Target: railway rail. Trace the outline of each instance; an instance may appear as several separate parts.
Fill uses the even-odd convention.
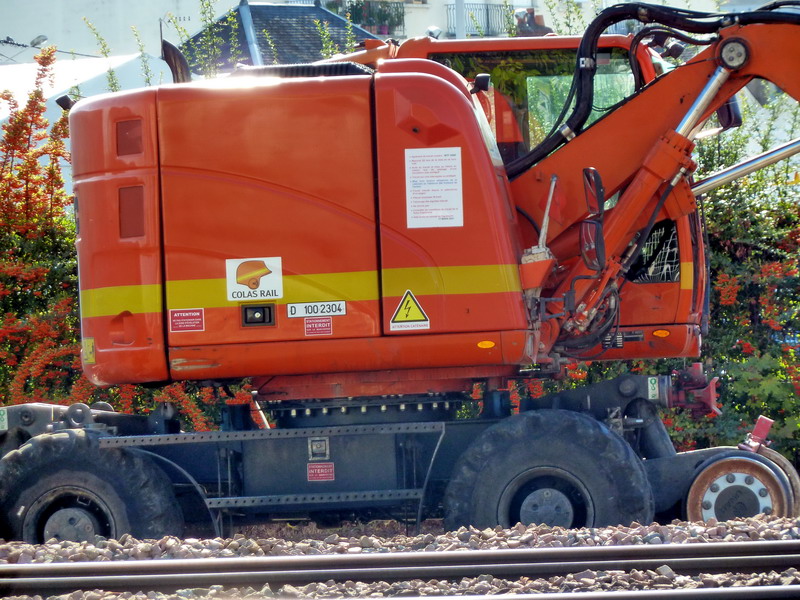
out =
[[[351,580],[365,582],[423,579],[450,580],[489,574],[495,577],[516,578],[547,578],[585,571],[634,570],[654,570],[666,564],[678,575],[693,575],[701,573],[762,573],[800,567],[800,540],[692,544],[648,545],[447,552],[404,552],[343,555],[285,556],[64,563],[0,564],[0,595],[51,595],[82,590],[101,590],[119,592],[155,591],[168,592],[189,587],[194,588],[221,585],[227,587],[301,585],[318,582]],[[800,586],[761,586],[757,587],[689,590],[646,590],[647,594],[637,596],[638,592],[593,592],[593,598],[598,600],[612,593],[616,600],[657,596],[664,599],[693,597],[714,598],[800,598]],[[562,594],[545,594],[554,599]],[[713,595],[722,590],[726,595]]]

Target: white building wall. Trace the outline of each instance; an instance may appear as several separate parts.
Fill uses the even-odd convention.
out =
[[[173,14],[183,27],[192,35],[202,27],[198,0],[0,0],[0,40],[10,37],[17,43],[28,44],[39,35],[47,36],[47,45],[56,45],[59,50],[95,56],[100,54],[96,39],[84,22],[84,16],[94,25],[107,42],[113,55],[136,53],[138,48],[130,26],[136,27],[148,53],[160,56],[160,20],[166,21],[169,14]],[[218,15],[237,5],[237,0],[219,0],[215,7]],[[178,36],[172,27],[165,22],[163,27],[164,37],[174,43],[178,41]],[[0,52],[8,54],[0,45]]]
[[[410,38],[424,36],[429,26],[436,26],[444,32],[447,30],[447,4],[455,4],[455,0],[428,0],[427,4],[408,3],[405,7],[405,27],[406,37]],[[536,6],[536,0],[508,0],[512,10]],[[503,6],[502,0],[464,0],[469,4],[486,4]],[[464,23],[470,29],[469,20],[467,16]]]
[[[427,4],[407,4],[405,8],[405,33],[407,38],[411,38],[425,36],[428,27],[433,26],[439,27],[442,31],[446,31],[447,20],[445,2],[441,1],[434,1]]]

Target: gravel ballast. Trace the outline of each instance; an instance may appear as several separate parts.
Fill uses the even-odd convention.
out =
[[[237,557],[374,553],[420,551],[432,552],[501,549],[725,542],[800,539],[800,518],[758,517],[719,523],[712,521],[704,524],[675,521],[666,525],[654,524],[567,530],[562,528],[537,525],[490,529],[462,528],[453,532],[429,532],[414,536],[398,535],[383,537],[368,534],[369,529],[359,525],[358,530],[314,531],[311,538],[294,541],[278,537],[248,537],[238,534],[231,538],[138,540],[126,534],[118,540],[99,540],[95,543],[55,542],[39,545],[16,542],[0,542],[0,564]],[[317,598],[520,594],[550,592],[635,590],[800,584],[800,572],[793,568],[780,572],[753,574],[678,575],[665,565],[653,571],[590,571],[546,579],[524,578],[509,580],[486,575],[452,581],[420,580],[369,583],[332,581],[297,587],[290,586],[232,589],[215,586],[210,588],[181,590],[176,594],[126,594],[91,591],[51,597],[66,600],[96,600],[118,598],[232,598],[289,597]]]

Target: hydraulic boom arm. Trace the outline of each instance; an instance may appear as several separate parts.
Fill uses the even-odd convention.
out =
[[[558,131],[525,156],[507,166],[517,206],[540,222],[549,221],[546,240],[561,268],[546,307],[532,306],[534,320],[540,319],[539,355],[564,346],[589,348],[597,344],[615,318],[619,307],[617,293],[657,218],[676,220],[697,210],[689,179],[696,166],[691,156],[696,135],[704,121],[755,77],[769,80],[800,102],[800,15],[765,11],[701,20],[700,14],[643,5],[626,5],[609,8],[589,29],[580,50],[574,86],[577,90],[576,109]],[[697,33],[716,33],[714,40],[702,53],[652,83],[584,132],[579,131],[591,106],[593,54],[586,46],[599,34],[598,28],[620,19],[623,14],[647,22],[656,21]],[[601,174],[606,200],[619,192],[617,204],[598,219],[594,231],[602,262],[598,267],[577,259],[588,238],[579,239],[579,228],[587,217],[582,170],[592,166]],[[558,176],[557,194],[548,193],[553,174]],[[548,194],[552,204],[546,219],[545,211]],[[681,278],[691,278],[681,263]]]

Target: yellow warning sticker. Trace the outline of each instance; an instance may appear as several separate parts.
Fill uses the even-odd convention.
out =
[[[410,290],[406,290],[390,321],[390,331],[415,330],[430,329],[430,321],[419,302]]]
[[[82,341],[83,364],[96,364],[96,359],[95,342],[94,338],[83,338]]]

